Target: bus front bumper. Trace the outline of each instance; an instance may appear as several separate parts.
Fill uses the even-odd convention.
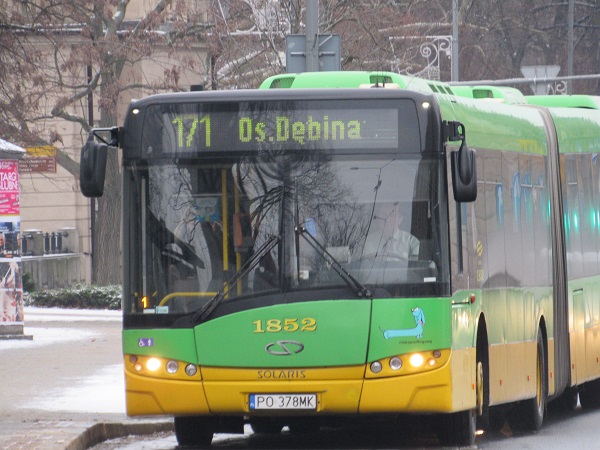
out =
[[[260,414],[266,415],[297,414],[319,414],[423,413],[448,412],[468,409],[475,407],[475,389],[473,377],[465,372],[472,372],[468,363],[470,351],[463,354],[455,352],[449,362],[436,370],[408,375],[382,378],[363,378],[366,368],[362,366],[328,369],[309,369],[300,371],[278,370],[263,371],[247,369],[215,368],[202,368],[202,380],[188,381],[170,380],[139,375],[125,370],[127,414],[132,415],[237,415]],[[250,399],[252,394],[314,394],[316,399],[315,409],[253,410]]]

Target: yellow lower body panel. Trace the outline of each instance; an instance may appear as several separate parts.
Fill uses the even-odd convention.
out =
[[[365,380],[359,411],[363,413],[394,412],[413,412],[420,413],[447,412],[470,409],[475,407],[474,364],[470,363],[474,356],[474,352],[470,349],[454,351],[449,361],[441,367],[435,370],[416,374],[378,379]]]
[[[131,416],[142,415],[174,415],[197,414],[208,414],[209,410],[204,393],[201,381],[188,381],[168,380],[142,376],[126,371],[125,380],[127,414]]]
[[[340,414],[357,413],[365,370],[365,366],[350,366],[346,367],[324,368],[282,369],[238,369],[211,367],[202,367],[202,373],[207,400],[212,412],[229,414],[249,412],[249,394],[258,394],[308,393],[317,395],[317,407],[316,412],[323,413]]]
[[[316,394],[317,398],[315,413],[322,414],[398,413],[406,412],[425,413],[458,411],[475,407],[475,385],[474,352],[472,348],[453,352],[449,360],[442,366],[434,370],[398,376],[365,379],[366,366],[285,370],[277,369],[260,369],[202,368],[202,381],[184,381],[147,377],[126,370],[127,411],[129,415],[162,415],[209,414],[242,415],[250,413],[249,398],[251,394]],[[303,409],[302,413],[311,413]]]
[[[350,414],[358,412],[358,407],[363,379],[358,380],[324,381],[300,381],[288,382],[278,381],[265,383],[257,382],[205,382],[205,389],[209,405],[212,412],[225,414],[249,412],[249,395],[254,393],[267,394],[296,393],[306,393],[317,394],[317,407],[316,412],[328,414]]]
[[[517,401],[534,397],[536,392],[537,370],[537,341],[528,341],[489,346],[490,373],[489,377],[490,389],[490,404],[495,405]],[[552,385],[554,378],[550,378]]]

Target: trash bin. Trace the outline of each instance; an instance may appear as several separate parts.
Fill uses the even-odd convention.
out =
[[[24,256],[42,256],[44,253],[44,239],[41,230],[33,229],[22,231],[22,250]]]
[[[76,228],[72,227],[64,227],[59,229],[59,232],[62,236],[62,253],[78,253],[79,249],[79,241],[78,232]]]

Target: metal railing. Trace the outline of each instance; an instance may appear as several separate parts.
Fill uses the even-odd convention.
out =
[[[78,249],[78,235],[77,230],[73,228],[69,228],[45,233],[39,230],[27,230],[22,232],[20,237],[21,248],[19,253],[23,256],[40,256],[54,254],[77,253]],[[11,233],[5,233],[6,239],[5,247],[8,252],[12,251],[14,256],[14,251],[19,251],[18,246],[19,235],[12,238]]]

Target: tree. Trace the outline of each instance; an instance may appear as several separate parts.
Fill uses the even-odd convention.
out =
[[[213,76],[213,88],[254,87],[268,76],[285,72],[285,38],[287,34],[304,34],[305,0],[212,0],[211,12],[215,25],[214,31],[209,38],[214,71]],[[387,1],[351,2],[344,0],[320,0],[319,5],[319,33],[324,34],[340,34],[342,42],[342,70],[391,70],[393,65],[405,59],[402,55],[415,47],[414,42],[394,43],[389,38],[403,32],[402,27],[414,23],[416,19],[408,8]],[[415,25],[411,35],[434,27],[430,24],[421,27]],[[406,69],[408,64],[400,64],[401,68]]]
[[[255,87],[267,76],[285,71],[285,35],[304,33],[305,0],[155,0],[149,8],[140,10],[151,1],[131,0],[0,0],[0,43],[4,50],[0,54],[0,133],[21,146],[59,143],[58,162],[78,178],[78,152],[91,125],[116,126],[130,98],[161,91],[185,89],[192,79],[212,89]],[[463,80],[491,79],[519,77],[521,65],[559,64],[566,73],[567,43],[567,0],[551,3],[540,0],[459,0],[460,73]],[[425,70],[428,62],[419,51],[432,36],[448,36],[452,28],[452,0],[372,0],[357,2],[345,0],[320,0],[320,33],[341,35],[343,70],[389,70],[414,74]],[[98,201],[97,238],[94,280],[100,283],[112,283],[120,279],[119,261],[119,188],[117,154],[113,152],[110,161],[105,196]],[[597,73],[599,62],[600,5],[577,2],[575,6],[575,74]],[[576,93],[593,93],[599,83],[589,81],[576,84]],[[450,80],[448,57],[439,59],[439,79]],[[64,132],[66,122],[71,125],[71,136]]]
[[[342,70],[389,70],[417,75],[438,55],[440,80],[450,81],[449,53],[441,47],[422,46],[437,36],[449,36],[452,32],[452,0],[374,0],[355,2],[344,0],[320,0],[320,33],[338,33],[342,38]],[[561,65],[561,75],[567,75],[568,0],[551,3],[542,0],[510,1],[458,0],[460,80],[500,79],[522,77],[520,69],[524,65]],[[213,86],[218,88],[254,86],[266,76],[285,71],[285,34],[304,34],[304,0],[212,0],[211,11],[216,28],[210,39],[214,70]],[[574,53],[574,74],[593,74],[599,71],[600,4],[575,2]],[[595,93],[597,81],[576,82],[576,91],[580,93]],[[429,61],[424,55],[433,48]]]
[[[129,99],[154,92],[180,90],[182,81],[189,81],[192,73],[207,75],[203,49],[206,30],[206,6],[204,1],[157,0],[151,9],[128,14],[130,3],[139,9],[142,3],[125,0],[66,1],[48,0],[10,2],[3,0],[1,41],[11,52],[1,54],[7,63],[0,75],[0,87],[8,94],[0,109],[5,118],[4,135],[23,145],[38,145],[42,143],[62,143],[63,147],[58,149],[58,162],[78,178],[78,150],[92,126],[108,127],[117,125]],[[93,280],[100,284],[119,283],[121,278],[120,261],[120,187],[117,152],[112,151],[109,158],[105,194],[97,203],[96,232],[93,237],[100,245],[95,245]],[[79,138],[71,144],[59,130],[64,120],[80,129]]]
[[[22,37],[27,31],[27,27],[20,25],[18,11],[12,12],[3,3],[0,12],[0,72],[0,128],[3,138],[16,142],[28,143],[38,139],[31,130],[29,118],[37,113],[44,88],[45,82],[40,75],[40,68],[38,62],[42,53],[41,49],[31,48],[23,42]],[[25,85],[21,83],[22,79],[31,80]]]
[[[522,76],[520,69],[522,65],[561,65],[560,75],[567,76],[568,22],[567,15],[568,1],[552,2],[537,0],[503,2],[499,1],[487,2],[472,0],[461,1],[461,65],[462,79],[468,80],[513,78]],[[574,74],[593,74],[598,72],[598,58],[600,31],[598,24],[600,20],[600,5],[594,2],[575,2],[574,17]],[[576,93],[594,93],[597,89],[597,81],[576,82]]]

